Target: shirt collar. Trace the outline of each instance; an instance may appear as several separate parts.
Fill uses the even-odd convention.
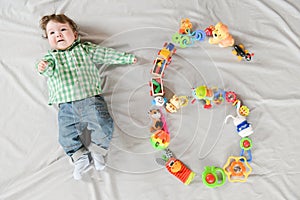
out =
[[[56,49],[52,50],[52,52],[57,52],[70,51],[71,50],[80,43],[80,37],[77,37],[79,38],[75,40],[72,45],[65,49],[64,50],[60,50]]]

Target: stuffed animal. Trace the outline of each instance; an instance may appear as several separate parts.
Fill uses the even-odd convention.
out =
[[[234,40],[232,36],[232,35],[229,34],[228,27],[222,23],[220,22],[216,24],[214,30],[212,32],[212,36],[214,37],[209,38],[209,43],[212,44],[219,44],[220,47],[226,47],[233,46],[234,44]]]
[[[151,133],[157,131],[157,130],[161,130],[163,127],[163,123],[161,119],[162,114],[161,113],[159,109],[150,109],[148,113],[150,117],[152,120],[152,124],[150,128],[150,131]]]

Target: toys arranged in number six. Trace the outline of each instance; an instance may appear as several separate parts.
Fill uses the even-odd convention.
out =
[[[181,96],[173,95],[169,100],[165,96],[165,92],[163,80],[165,75],[165,71],[172,61],[172,56],[176,51],[175,44],[166,42],[158,53],[157,57],[153,62],[153,66],[150,72],[152,78],[149,82],[150,88],[150,94],[153,98],[152,102],[152,106],[148,113],[151,120],[151,124],[149,130],[151,134],[150,138],[150,142],[153,147],[158,150],[162,150],[163,154],[161,158],[156,159],[157,163],[164,165],[168,171],[186,185],[190,184],[193,180],[196,174],[186,166],[183,162],[176,158],[168,147],[170,143],[171,135],[168,129],[166,117],[168,113],[175,113],[183,107],[188,105],[189,101],[193,104],[197,101],[201,103],[204,109],[210,109],[215,105],[219,105],[225,102],[232,104],[235,108],[236,116],[228,115],[225,119],[225,123],[232,119],[237,133],[241,138],[239,145],[242,150],[238,156],[230,156],[223,167],[209,166],[205,166],[202,175],[202,182],[208,187],[212,188],[222,186],[226,181],[226,176],[230,182],[245,182],[252,170],[249,164],[252,160],[251,149],[253,145],[252,140],[248,137],[254,132],[252,126],[246,119],[250,112],[248,107],[242,103],[235,92],[222,89],[215,87],[209,88],[205,84],[192,89],[190,96]],[[211,25],[203,31],[202,30],[192,31],[193,26],[189,19],[183,19],[178,33],[174,34],[172,38],[173,42],[179,44],[180,48],[185,48],[194,44],[195,41],[203,41],[207,35],[210,44],[217,44],[221,47],[234,46],[233,54],[238,56],[239,61],[244,58],[249,62],[253,55],[246,50],[242,44],[238,45],[234,45],[234,38],[229,34],[227,26],[219,22],[215,26]]]

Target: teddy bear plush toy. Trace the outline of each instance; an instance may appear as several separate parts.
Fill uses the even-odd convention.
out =
[[[233,46],[234,44],[234,40],[232,36],[232,35],[229,34],[228,27],[222,23],[220,22],[216,24],[214,30],[212,32],[212,36],[213,37],[209,38],[209,43],[212,44],[219,44],[220,47],[226,47]]]

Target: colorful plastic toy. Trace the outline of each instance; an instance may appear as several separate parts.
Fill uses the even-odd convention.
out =
[[[237,97],[236,93],[232,92],[233,91],[230,91],[226,92],[226,101],[230,103],[234,104],[235,101],[236,103]]]
[[[168,42],[164,43],[163,48],[158,52],[158,56],[166,60],[169,65],[171,62],[172,56],[176,51],[175,45],[171,43],[166,43]]]
[[[188,35],[184,35],[179,33],[174,33],[172,37],[172,41],[177,44],[180,44],[178,45],[182,48],[185,48],[191,44],[191,40],[189,36]]]
[[[249,162],[253,161],[252,160],[251,147],[252,149],[252,140],[250,138],[246,137],[245,137],[241,139],[240,142],[241,152],[240,156],[242,156],[246,157],[245,153],[246,155],[246,151],[247,153],[249,158],[246,160]]]
[[[172,55],[176,52],[176,50],[175,46],[171,43],[164,43],[163,47],[158,53],[158,57],[154,60],[153,65],[153,69],[152,67],[151,73],[152,75],[161,77],[164,76],[164,71],[166,67],[170,64],[172,59]]]
[[[165,105],[167,101],[167,99],[161,96],[156,96],[152,101],[152,105],[158,106],[161,107]]]
[[[213,25],[211,25],[204,30],[206,34],[206,36],[211,37],[215,28]]]
[[[181,108],[187,105],[188,105],[188,97],[186,96],[178,96],[174,95],[166,104],[166,110],[171,113],[174,113]]]
[[[222,186],[226,181],[226,176],[223,169],[213,166],[206,166],[202,174],[202,182],[208,187],[212,188]]]
[[[167,61],[165,59],[161,58],[158,57],[158,59],[157,57],[155,61],[154,59],[153,70],[152,68],[151,73],[155,76],[161,76],[165,75],[163,74],[165,69],[167,65]]]
[[[207,34],[203,31],[201,30],[197,30],[193,32],[187,31],[187,34],[183,34],[177,33],[173,34],[172,39],[173,42],[179,44],[181,48],[185,48],[191,46],[196,42],[194,41],[203,41],[205,39],[206,35]]]
[[[223,169],[228,178],[229,181],[232,182],[245,182],[252,171],[252,169],[249,165],[245,157],[241,156],[240,157],[230,156],[227,161],[228,162],[224,165]]]
[[[245,137],[250,135],[253,134],[254,130],[253,132],[252,126],[251,124],[247,122],[246,117],[241,115],[239,109],[240,111],[240,101],[238,101],[236,110],[237,116],[235,117],[231,115],[228,115],[225,119],[225,123],[227,123],[227,120],[230,118],[234,119],[233,120],[233,122],[236,127],[236,129],[238,133],[241,137]]]
[[[161,150],[167,148],[170,142],[170,137],[169,133],[163,130],[158,130],[152,134],[150,138],[150,142],[152,146],[156,149]]]
[[[163,96],[165,92],[164,93],[163,81],[161,77],[153,77],[152,76],[151,81],[149,84],[151,89],[150,94],[150,95],[155,97],[158,96]]]
[[[180,23],[180,27],[179,32],[181,34],[187,34],[187,32],[192,30],[193,26],[192,23],[191,23],[189,18],[185,18],[187,19],[182,19]]]
[[[248,116],[250,112],[249,108],[247,106],[243,105],[244,106],[240,106],[239,111],[240,115],[244,116]]]
[[[226,93],[224,90],[216,88],[213,88],[211,89],[204,85],[192,89],[192,95],[194,99],[192,102],[193,104],[195,101],[196,100],[201,100],[205,101],[204,109],[208,109],[212,107],[212,103],[219,104],[223,102],[225,98]]]
[[[229,34],[228,27],[222,23],[220,22],[216,24],[213,31],[212,32],[212,36],[213,37],[209,38],[209,43],[212,44],[217,44],[221,47],[227,47],[232,46],[234,45],[234,41],[233,37]]]
[[[249,52],[247,49],[246,51],[243,44],[238,44],[240,45],[236,45],[232,46],[235,48],[232,51],[233,54],[237,56],[239,61],[243,60],[241,59],[243,58],[247,61],[251,61],[251,59],[254,55],[254,53],[249,53]]]
[[[242,138],[240,141],[240,146],[241,150],[240,157],[230,156],[222,169],[214,166],[206,166],[202,175],[202,180],[205,185],[212,188],[221,186],[226,182],[226,175],[230,182],[245,182],[252,170],[248,163],[252,161],[252,153],[251,155],[252,141],[248,136],[254,133],[251,124],[247,122],[246,117],[250,112],[248,107],[243,105],[234,92],[216,88],[217,87],[209,88],[204,85],[192,89],[192,103],[197,100],[204,101],[204,108],[209,109],[214,104],[220,104],[225,101],[236,107],[237,116],[228,115],[225,120],[225,124],[229,118],[232,118],[238,133]],[[151,72],[152,77],[150,82],[151,90],[150,94],[154,97],[152,104],[159,107],[150,110],[149,114],[152,120],[150,131],[152,134],[150,137],[150,144],[156,149],[165,151],[163,159],[157,159],[157,163],[160,160],[170,173],[177,177],[180,181],[187,185],[194,179],[195,173],[188,168],[178,159],[174,157],[172,153],[168,148],[170,141],[170,135],[164,115],[162,111],[172,113],[176,112],[182,107],[188,104],[189,97],[185,96],[178,96],[174,95],[168,102],[163,96],[165,92],[163,84],[164,71],[171,62],[172,55],[176,52],[175,46],[171,43],[165,43],[163,48],[158,52],[158,56],[154,62]],[[233,40],[232,36],[228,33],[227,27],[219,22],[215,27],[211,26],[203,31],[191,31],[191,27],[181,29],[179,33],[174,34],[172,39],[179,43],[183,48],[192,45],[197,40],[203,40],[204,37],[212,35],[210,42],[215,42],[224,47],[232,45]],[[223,34],[229,36],[217,42],[216,41],[221,38]],[[185,19],[182,23],[182,28],[189,21]],[[166,111],[160,107],[165,105]]]

